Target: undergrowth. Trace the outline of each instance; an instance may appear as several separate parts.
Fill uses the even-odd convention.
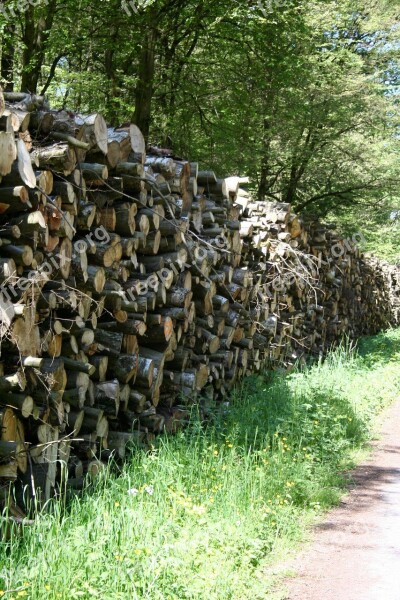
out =
[[[110,599],[195,600],[258,599],[270,597],[271,583],[264,570],[267,564],[303,539],[305,527],[318,513],[336,503],[343,490],[343,472],[352,466],[354,454],[371,435],[371,429],[381,409],[396,399],[400,388],[399,329],[361,341],[357,352],[346,344],[330,354],[324,362],[285,377],[276,375],[248,379],[237,389],[231,402],[223,407],[213,424],[203,427],[194,416],[189,428],[173,437],[162,436],[150,452],[135,450],[118,475],[108,472],[84,493],[67,504],[55,500],[45,513],[38,515],[34,525],[15,532],[0,550],[0,595],[10,600],[23,597],[33,600],[93,598]]]

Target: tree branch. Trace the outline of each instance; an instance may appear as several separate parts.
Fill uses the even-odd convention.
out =
[[[40,95],[45,95],[55,75],[56,69],[60,60],[65,57],[67,55],[63,53],[58,55],[57,56],[53,61],[46,81],[45,84],[40,93]]]

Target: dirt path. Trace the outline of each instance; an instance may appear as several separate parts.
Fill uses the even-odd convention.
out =
[[[286,600],[400,600],[400,402],[389,409],[381,428],[381,439],[373,444],[375,449],[371,457],[353,472],[354,487],[338,508],[330,512],[322,523],[316,527],[311,546],[299,555],[291,565],[297,574],[294,578],[286,580]]]

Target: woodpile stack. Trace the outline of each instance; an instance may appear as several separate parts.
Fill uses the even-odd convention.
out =
[[[355,242],[344,239],[316,219],[295,216],[287,204],[254,201],[240,186],[247,181],[237,177],[220,179],[211,171],[200,171],[197,164],[174,158],[169,151],[150,147],[148,155],[139,128],[129,123],[111,129],[100,114],[84,115],[50,109],[44,98],[6,92],[0,103],[0,280],[1,340],[0,389],[0,482],[18,481],[29,488],[39,501],[49,498],[66,473],[71,486],[80,487],[84,474],[96,475],[110,456],[123,460],[127,445],[146,445],[161,431],[173,432],[187,421],[191,404],[199,402],[204,411],[223,398],[243,376],[279,366],[288,367],[308,355],[319,356],[344,335],[371,334],[398,320],[399,309],[397,269],[363,257]]]

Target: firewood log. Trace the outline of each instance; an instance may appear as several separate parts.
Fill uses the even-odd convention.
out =
[[[6,132],[0,131],[0,175],[2,176],[6,175],[11,172],[12,164],[16,160],[17,156],[17,151],[13,133]]]
[[[48,168],[64,175],[68,175],[72,173],[76,165],[76,161],[75,154],[68,144],[64,143],[58,143],[48,146],[36,147],[31,154],[31,158],[33,162],[37,163],[40,168]]]
[[[100,113],[95,113],[90,115],[75,115],[74,119],[76,124],[84,127],[84,137],[86,142],[89,143],[92,148],[99,149],[102,153],[106,155],[108,150],[108,134],[106,122]]]

